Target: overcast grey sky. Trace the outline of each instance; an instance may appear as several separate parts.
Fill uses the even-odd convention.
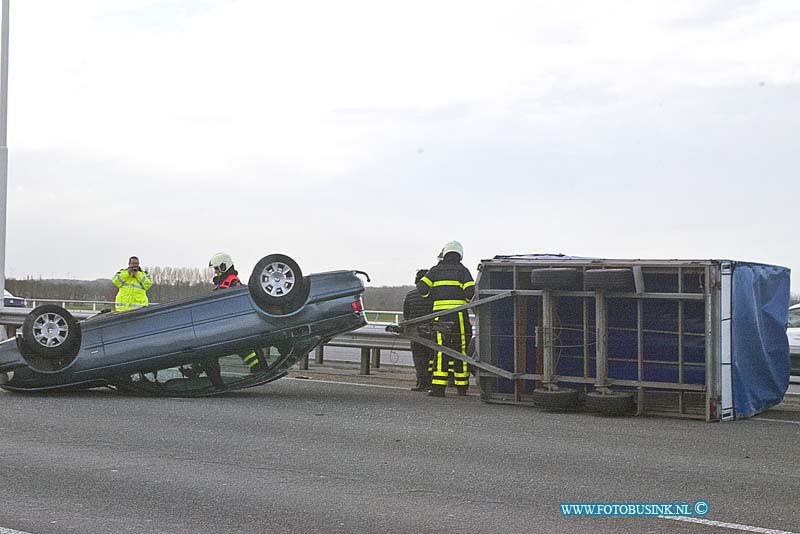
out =
[[[629,258],[731,258],[796,267],[793,288],[800,288],[800,175],[800,1],[441,1],[101,0],[23,0],[11,5],[7,276],[109,278],[135,253],[145,265],[203,267],[214,252],[228,251],[246,275],[261,255],[288,252],[306,272],[352,267],[369,271],[376,286],[411,283],[415,269],[430,265],[446,240],[462,240],[468,268],[495,254],[546,253]]]

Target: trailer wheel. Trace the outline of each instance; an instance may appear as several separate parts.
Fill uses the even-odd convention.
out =
[[[542,269],[533,269],[531,272],[531,283],[533,289],[573,290],[581,290],[581,279],[579,270],[568,268],[544,268]]]
[[[627,415],[633,412],[635,408],[634,394],[631,392],[612,392],[603,394],[597,391],[587,393],[585,406],[588,411],[596,412],[604,415],[615,416]]]
[[[253,270],[248,284],[251,295],[256,303],[266,312],[276,315],[285,315],[295,312],[303,306],[308,296],[310,288],[308,280],[304,278],[299,265],[290,257],[280,254],[271,254],[258,261]]]
[[[553,410],[568,410],[577,408],[579,400],[579,393],[576,389],[565,388],[554,390],[550,390],[543,388],[538,388],[533,391],[532,398],[534,406],[544,409]]]
[[[633,271],[629,269],[620,268],[622,269],[594,269],[585,271],[584,276],[584,284],[587,291],[607,290],[611,291],[630,292],[635,290]]]

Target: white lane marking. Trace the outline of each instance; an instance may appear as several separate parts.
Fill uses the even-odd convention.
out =
[[[292,380],[304,382],[323,383],[332,384],[347,385],[363,387],[382,388],[386,389],[411,390],[405,387],[391,386],[372,384],[365,384],[346,382],[324,380],[320,380],[312,378],[287,377],[282,378],[281,380]],[[249,374],[227,372],[223,375],[236,376],[249,376]]]
[[[760,417],[756,417],[752,420],[758,421],[762,421],[775,422],[793,424],[800,425],[800,421],[793,421],[776,419]]]
[[[363,387],[382,388],[386,389],[407,390],[411,390],[405,387],[391,386],[382,385],[374,384],[365,384],[346,382],[333,381],[325,380],[321,380],[310,378],[284,377],[283,379],[293,380],[307,382],[332,384],[347,385]]]
[[[282,378],[281,380],[292,380],[304,382],[322,383],[357,386],[361,387],[384,388],[386,389],[411,390],[405,387],[391,386],[372,384],[365,384],[346,382],[324,380],[320,380],[312,378],[287,377]],[[223,375],[234,376],[249,376],[249,374],[227,372]]]
[[[26,532],[9,529],[2,527],[0,527],[0,534],[31,534]]]
[[[657,516],[663,519],[667,519],[718,527],[723,528],[733,529],[762,534],[799,534],[794,532],[757,527],[733,523],[722,522],[690,517],[664,516]]]

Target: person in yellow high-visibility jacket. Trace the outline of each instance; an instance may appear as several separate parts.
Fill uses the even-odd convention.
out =
[[[418,281],[416,288],[422,297],[431,300],[433,312],[453,309],[469,303],[475,294],[475,283],[468,269],[462,265],[463,247],[458,241],[451,241],[444,246],[440,254],[441,260],[437,265],[428,270],[427,274]],[[448,381],[451,377],[459,395],[466,395],[469,384],[469,371],[467,363],[438,351],[433,357],[430,368],[432,377],[430,395],[443,398]],[[446,322],[452,325],[450,333],[437,332],[437,343],[466,355],[469,342],[473,334],[468,313],[462,310],[435,318],[436,322]]]
[[[120,269],[111,280],[118,289],[115,301],[115,310],[119,312],[141,308],[149,305],[147,294],[147,290],[153,285],[153,281],[150,275],[145,271],[141,269],[138,257],[134,256],[129,258],[129,263],[127,268]]]

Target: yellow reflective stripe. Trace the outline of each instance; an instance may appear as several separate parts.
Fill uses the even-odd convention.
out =
[[[251,359],[255,357],[256,357],[256,353],[253,351],[244,357],[243,360],[246,362]]]
[[[433,283],[432,287],[445,286],[452,286],[463,287],[460,281],[456,280],[441,280]]]
[[[434,301],[433,307],[433,311],[437,311],[444,310],[456,307],[462,305],[467,304],[468,301],[461,299],[459,300],[440,300]]]
[[[426,276],[425,276],[420,280],[423,282],[430,287],[431,287],[434,285],[432,281]]]
[[[464,319],[464,315],[463,311],[458,313],[459,318],[461,338],[461,352],[466,355],[466,336]]]
[[[125,287],[131,287],[144,290],[143,286],[142,286],[138,284],[122,282],[122,286]]]
[[[259,361],[257,358],[252,361],[248,363],[247,364],[248,367],[251,368],[257,365],[258,365]]]
[[[441,280],[439,281],[433,282],[432,287],[447,286],[452,286],[459,287],[462,289],[467,289],[467,288],[475,285],[475,281],[470,281],[462,284],[459,280]]]
[[[440,376],[444,371],[444,376],[447,376],[447,372],[442,370],[443,358],[443,354],[441,351],[437,351],[436,360],[433,375],[436,376]],[[443,345],[443,340],[441,332],[437,332],[437,344]],[[439,320],[438,316],[435,321]]]

